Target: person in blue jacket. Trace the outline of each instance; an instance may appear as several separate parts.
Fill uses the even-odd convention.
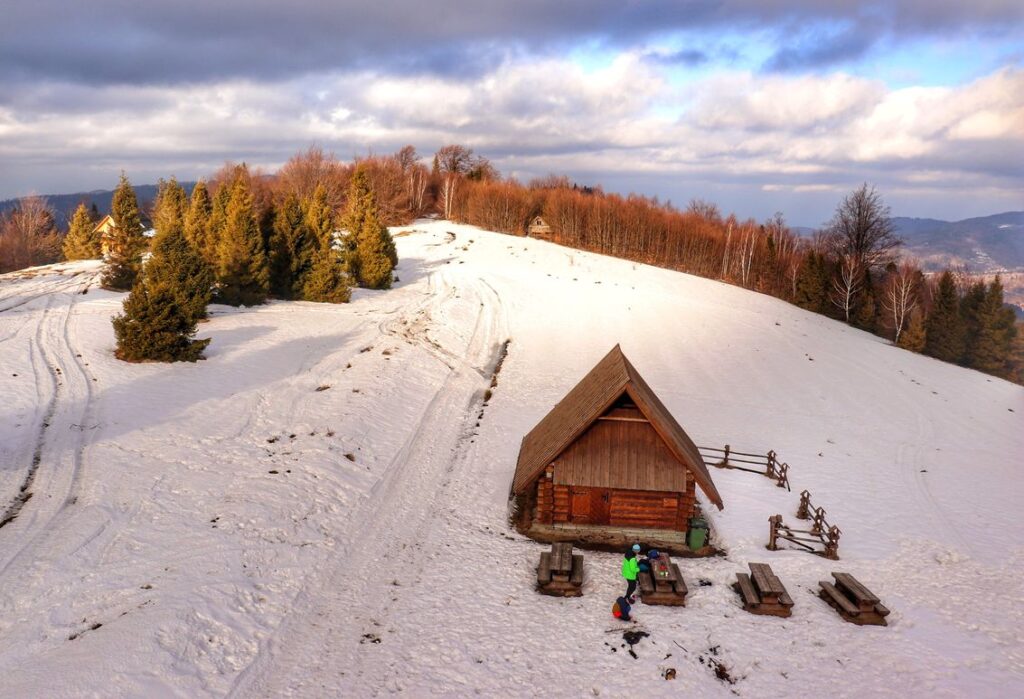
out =
[[[631,606],[628,600],[624,597],[619,597],[614,604],[612,611],[615,617],[623,621],[632,621],[630,614]]]

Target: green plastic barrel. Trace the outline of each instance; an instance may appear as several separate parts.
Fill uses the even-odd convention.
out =
[[[690,549],[695,551],[703,548],[706,544],[708,536],[708,525],[702,518],[698,517],[690,518],[689,528],[687,534],[687,544]]]

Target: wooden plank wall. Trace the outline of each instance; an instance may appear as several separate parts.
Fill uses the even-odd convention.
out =
[[[678,461],[650,423],[604,420],[598,420],[557,458],[554,480],[556,485],[569,485],[612,488],[626,490],[670,491],[683,492],[692,478],[684,464]],[[638,410],[616,409],[613,416],[643,417]]]

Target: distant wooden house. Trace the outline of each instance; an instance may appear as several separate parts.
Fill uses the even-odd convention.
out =
[[[528,236],[544,239],[551,239],[552,229],[540,215],[536,216],[528,223]]]
[[[618,546],[636,540],[668,550],[685,551],[685,537],[691,518],[699,514],[695,490],[698,485],[713,505],[722,510],[722,501],[695,444],[616,345],[523,439],[512,488],[518,530],[539,541],[565,541]]]
[[[93,233],[94,235],[98,233],[100,235],[102,256],[106,257],[110,250],[109,234],[115,226],[115,222],[111,215],[107,214],[94,226]]]
[[[93,233],[99,233],[101,242],[101,250],[103,257],[106,257],[111,250],[111,234],[116,225],[115,221],[111,215],[107,214],[94,225]],[[151,238],[155,232],[150,228],[151,222],[147,217],[140,215],[140,222],[147,229],[143,231],[143,236],[147,238]]]

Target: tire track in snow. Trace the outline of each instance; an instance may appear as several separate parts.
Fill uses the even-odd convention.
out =
[[[498,359],[508,330],[499,296],[487,285],[476,280],[472,287],[481,305],[464,359],[446,349],[441,357],[457,357],[457,362],[433,397],[412,434],[354,515],[349,546],[338,554],[337,569],[322,571],[307,583],[294,601],[291,612],[274,634],[264,642],[254,661],[238,676],[229,696],[276,696],[304,691],[321,696],[325,688],[303,687],[303,680],[333,676],[323,668],[349,667],[359,654],[361,635],[387,615],[391,590],[385,581],[408,577],[421,569],[426,557],[420,546],[435,523],[438,508],[435,504],[444,494],[472,436],[490,372]],[[352,683],[352,678],[338,677],[335,692]],[[433,343],[406,338],[432,353]],[[423,305],[442,311],[437,301],[428,298]],[[445,291],[439,298],[450,300],[453,296]]]
[[[49,296],[43,317],[39,321],[33,350],[38,356],[38,362],[46,371],[36,371],[37,393],[48,396],[29,468],[18,494],[0,517],[0,538],[18,543],[0,554],[0,579],[24,556],[32,553],[48,534],[56,517],[75,500],[84,453],[89,441],[90,424],[95,412],[92,384],[93,378],[74,348],[74,339],[69,328],[78,296],[89,287],[100,272],[96,271],[77,281],[74,291],[64,291],[68,296],[67,309],[62,313],[54,313],[52,308],[53,294]]]

